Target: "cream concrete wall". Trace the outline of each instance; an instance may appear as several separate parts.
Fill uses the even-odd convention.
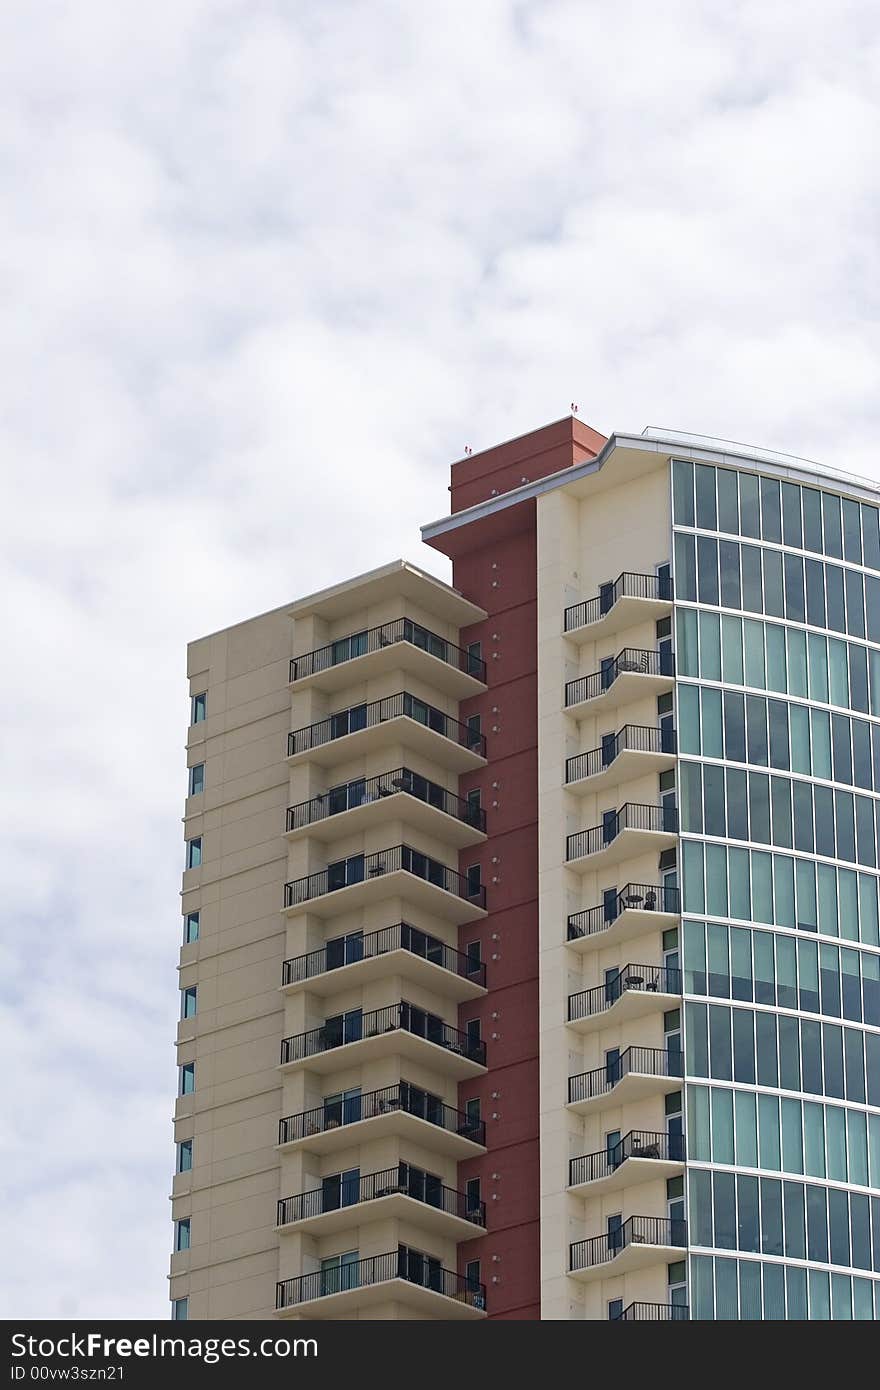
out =
[[[188,654],[190,694],[207,692],[207,719],[188,730],[186,766],[205,763],[205,792],[185,800],[185,837],[202,836],[202,864],[183,873],[182,912],[200,912],[200,940],[181,947],[179,986],[197,986],[197,1015],[178,1024],[178,1062],[196,1062],[196,1091],[175,1101],[175,1140],[193,1138],[193,1169],[172,1179],[172,1216],[191,1220],[191,1248],[171,1257],[170,1298],[188,1298],[190,1319],[273,1317],[276,1280],[315,1270],[326,1256],[357,1248],[362,1256],[384,1253],[405,1242],[456,1269],[456,1239],[420,1227],[417,1219],[372,1221],[353,1211],[351,1227],[333,1236],[277,1231],[276,1201],[319,1186],[322,1177],[355,1166],[365,1175],[407,1160],[459,1188],[455,1161],[408,1137],[378,1138],[331,1153],[281,1152],[277,1145],[279,1119],[322,1104],[324,1097],[359,1085],[366,1092],[405,1080],[457,1105],[457,1079],[444,1071],[394,1054],[360,1063],[344,1054],[332,1075],[279,1068],[281,1038],[320,1025],[326,1017],[352,1007],[377,1008],[407,1000],[457,1024],[457,1002],[395,973],[360,984],[350,982],[326,998],[307,989],[281,992],[282,963],[351,930],[374,931],[404,920],[456,946],[456,927],[395,895],[330,919],[307,913],[289,919],[282,911],[284,883],[352,853],[408,842],[454,868],[458,852],[440,828],[432,835],[408,825],[400,801],[381,823],[328,845],[316,834],[287,840],[286,807],[356,776],[369,776],[404,765],[457,793],[459,780],[442,764],[393,742],[331,770],[287,761],[287,734],[350,705],[406,690],[456,718],[458,703],[401,664],[365,681],[352,663],[351,684],[328,695],[317,687],[297,691],[289,686],[289,659],[343,635],[406,616],[458,645],[458,630],[432,612],[432,584],[426,582],[424,603],[402,594],[389,598],[384,575],[381,602],[371,600],[371,584],[352,585],[350,610],[330,621],[314,614],[278,610],[190,644]],[[412,1308],[391,1299],[371,1309],[371,1318],[413,1317]]]
[[[659,883],[657,851],[643,851],[610,867],[591,865],[580,873],[565,865],[566,835],[600,824],[603,812],[628,802],[660,803],[657,772],[607,782],[598,790],[578,795],[565,788],[565,759],[600,746],[603,733],[617,732],[624,724],[658,725],[655,692],[570,714],[564,708],[564,684],[599,669],[603,657],[616,655],[624,646],[656,648],[654,617],[609,631],[579,646],[563,636],[563,609],[597,594],[600,583],[614,580],[624,570],[647,573],[671,558],[667,463],[636,481],[614,486],[601,474],[592,493],[589,484],[556,489],[538,498],[538,609],[540,1057],[542,1319],[605,1319],[609,1300],[667,1302],[665,1264],[585,1285],[567,1276],[569,1243],[605,1232],[608,1215],[666,1215],[665,1181],[659,1180],[607,1193],[576,1194],[566,1191],[569,1159],[602,1149],[610,1130],[666,1130],[663,1095],[623,1104],[613,1096],[582,1118],[566,1108],[568,1077],[602,1065],[607,1049],[635,1045],[663,1047],[663,1009],[622,1025],[612,1016],[584,1037],[566,1025],[568,994],[602,983],[605,969],[632,963],[661,964],[661,933],[656,931],[579,955],[565,946],[566,920],[571,913],[600,904],[604,890],[633,881]]]

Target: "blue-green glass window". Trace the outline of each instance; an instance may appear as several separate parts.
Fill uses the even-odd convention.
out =
[[[786,630],[777,625],[768,624],[766,628],[766,684],[768,689],[782,693],[787,691],[786,652]]]
[[[807,1270],[794,1265],[785,1265],[785,1272],[787,1314],[788,1320],[803,1321],[808,1319],[807,1282]]]
[[[866,1098],[865,1087],[865,1063],[864,1040],[866,1035],[857,1029],[843,1028],[846,1096],[848,1100],[859,1103],[864,1103]]]
[[[730,998],[730,973],[728,927],[709,923],[706,928],[707,942],[708,992],[712,997]]]
[[[796,1010],[799,1006],[797,983],[797,944],[794,938],[778,934],[775,938],[776,954],[776,974],[777,1002],[779,1007]],[[797,1052],[797,1043],[793,1044]]]
[[[690,1219],[689,1234],[693,1244],[699,1246],[712,1247],[714,1243],[712,1237],[712,1174],[706,1170],[695,1168],[691,1171],[689,1179]]]
[[[845,573],[846,622],[846,629],[851,635],[861,638],[865,638],[865,615],[863,578],[859,572],[848,569]]]
[[[679,676],[699,677],[699,646],[697,632],[697,612],[691,609],[681,609],[677,611],[676,622],[677,637],[676,656]]]
[[[747,787],[747,773],[729,766],[726,771],[727,803],[729,809],[728,824],[728,831],[730,839],[745,840],[749,838]]]
[[[756,689],[764,689],[766,685],[764,645],[764,624],[751,620],[743,619],[745,684]]]
[[[794,824],[794,845],[797,850],[812,854],[814,850],[813,809],[813,789],[810,783],[795,781],[792,785]]]
[[[805,562],[807,613],[808,622],[815,627],[824,628],[826,624],[824,569],[822,562],[807,558]]]
[[[751,919],[751,882],[749,852],[743,849],[731,848],[729,852],[730,915],[734,918],[747,921]]]
[[[843,715],[833,714],[831,718],[831,734],[833,777],[835,781],[851,785],[853,777],[850,720]]]
[[[757,475],[740,471],[739,477],[740,511],[740,534],[754,539],[760,537],[760,514],[759,485]]]
[[[852,793],[837,790],[833,793],[834,817],[836,825],[836,847],[837,857],[849,862],[856,862],[855,839],[854,800]],[[816,787],[817,801],[820,789]]]
[[[829,690],[830,703],[846,707],[849,705],[849,678],[847,658],[847,644],[839,639],[828,638]]]
[[[794,860],[788,856],[773,855],[774,879],[774,912],[773,919],[778,925],[792,927],[796,926],[795,901],[795,877]]]
[[[762,1263],[761,1268],[763,1291],[763,1319],[768,1321],[775,1320],[785,1320],[785,1293],[784,1270],[782,1265],[771,1263]]]
[[[191,1062],[180,1066],[180,1086],[179,1091],[180,1095],[185,1095],[193,1093],[195,1088],[195,1063]]]
[[[681,828],[684,833],[701,833],[703,828],[702,801],[702,769],[700,764],[683,761],[679,766]]]
[[[792,848],[791,782],[784,778],[774,776],[771,780],[771,793],[773,824],[773,843],[779,847]]]
[[[748,929],[730,927],[730,959],[732,995],[734,999],[751,1001],[753,997],[753,983],[751,945],[751,933]]]
[[[877,508],[867,504],[861,504],[861,524],[864,560],[865,566],[880,571],[880,513]]]
[[[819,491],[811,488],[801,488],[801,495],[803,518],[803,548],[821,554],[823,547],[821,505],[821,495]]]
[[[865,1023],[875,1027],[880,1026],[880,957],[865,953],[861,960],[862,972],[863,1014]]]
[[[717,469],[718,529],[723,532],[735,535],[739,534],[738,478],[736,471],[724,469]]]
[[[760,1182],[760,1249],[764,1255],[783,1255],[783,1185],[778,1177],[761,1177]],[[752,1245],[748,1245],[747,1250],[752,1250]]]
[[[801,490],[799,486],[791,483],[783,482],[781,486],[783,523],[783,536],[785,545],[801,549],[803,542],[803,536],[801,506]]]
[[[776,1096],[759,1094],[758,1101],[759,1141],[759,1166],[769,1171],[779,1171],[780,1166],[779,1102]]]
[[[706,910],[713,916],[727,917],[728,912],[727,848],[723,845],[706,844]]]
[[[189,944],[199,939],[200,913],[198,911],[185,914],[184,919],[184,944]]]
[[[809,695],[811,699],[824,703],[828,703],[828,671],[827,642],[825,637],[818,634],[808,634]]]
[[[778,1059],[777,1014],[759,1011],[755,1016],[755,1021],[758,1083],[763,1086],[778,1087]]]
[[[723,678],[726,684],[743,685],[743,653],[742,620],[731,615],[723,615],[721,628],[722,642],[722,660]]]
[[[870,791],[873,786],[871,734],[871,726],[863,720],[853,718],[849,721],[852,740],[852,759],[854,779],[856,785]]]
[[[769,750],[767,720],[767,702],[764,697],[746,696],[747,761],[752,765],[767,766],[769,759]]]
[[[739,1260],[739,1321],[762,1320],[761,1275],[761,1265],[758,1261]]]
[[[817,915],[815,873],[815,865],[807,860],[796,860],[796,907],[797,926],[804,930],[817,931]]]
[[[675,522],[685,526],[693,527],[695,523],[694,494],[694,465],[683,460],[673,460],[672,466],[673,486],[673,513]]]
[[[724,732],[726,755],[727,759],[734,762],[746,762],[745,709],[744,696],[734,691],[724,691]]]
[[[748,1252],[759,1253],[759,1227],[758,1178],[751,1175],[739,1174],[736,1179],[737,1195],[737,1243],[739,1249]]]
[[[772,906],[772,856],[755,850],[750,856],[751,882],[752,918],[770,923],[773,919]]]
[[[748,776],[749,796],[750,836],[755,843],[770,844],[770,807],[769,780],[766,774],[749,772]]]
[[[716,1163],[734,1164],[733,1093],[730,1089],[712,1088],[711,1093],[712,1125],[712,1142],[713,1158]]]
[[[701,612],[699,619],[700,647],[700,664],[701,674],[704,679],[721,681],[720,625],[718,613]]]
[[[688,1074],[707,1078],[709,1074],[708,1061],[708,1029],[707,1006],[702,1004],[686,1003],[686,1061]]]
[[[706,935],[705,923],[687,920],[683,924],[683,942],[684,988],[687,993],[705,994],[707,986]]]
[[[674,539],[675,555],[675,581],[676,597],[683,601],[697,601],[695,545],[695,537],[686,533],[677,532]]]
[[[678,688],[678,731],[679,753],[684,754],[692,754],[699,755],[701,748],[700,723],[700,707],[701,693],[699,687],[681,683]]]
[[[816,777],[831,780],[832,774],[830,720],[828,711],[815,709],[810,710],[812,761],[812,774]]]
[[[783,557],[780,551],[765,549],[763,553],[764,605],[764,612],[769,616],[781,618],[785,617],[785,610],[783,594]]]
[[[812,788],[815,816],[815,844],[817,853],[833,858],[835,853],[834,797],[831,789],[817,784]],[[803,785],[795,785],[795,797],[806,794],[802,789]]]
[[[809,1278],[809,1298],[810,1320],[830,1320],[829,1276],[827,1271],[811,1270],[808,1272]]]
[[[751,1010],[741,1009],[732,1009],[733,1035],[734,1079],[742,1084],[754,1085],[756,1077],[755,1056],[755,1015]]]
[[[715,483],[715,468],[710,466],[698,464],[695,467],[696,522],[697,528],[713,531],[717,529]]]
[[[719,540],[720,600],[723,607],[738,609],[742,607],[742,595],[740,565],[740,548],[738,543],[723,540]]]
[[[684,910],[688,912],[705,912],[704,876],[703,871],[703,847],[698,841],[684,840],[682,844],[683,870],[682,882]]]
[[[789,706],[783,701],[770,699],[767,703],[769,734],[769,756],[770,766],[778,770],[788,770],[790,765],[789,742]]]
[[[818,1013],[820,1003],[818,953],[818,947],[815,941],[801,939],[797,941],[798,957],[798,988],[800,1009],[807,1012]]]
[[[761,505],[761,520],[762,534],[765,540],[777,543],[782,542],[782,525],[780,491],[779,480],[761,476],[760,483]]]
[[[193,1166],[193,1142],[192,1138],[179,1142],[177,1148],[177,1172],[179,1173],[191,1171]]]
[[[782,1139],[782,1166],[784,1171],[792,1173],[803,1173],[803,1142],[801,1108],[801,1101],[782,1097],[781,1103]]]
[[[806,621],[805,583],[804,582],[804,562],[802,556],[785,553],[784,558],[784,567],[785,615],[790,621],[803,623]]]
[[[848,1195],[845,1191],[835,1188],[828,1188],[828,1205],[830,1257],[831,1263],[845,1267],[851,1265],[851,1251],[849,1233],[849,1210]],[[849,1290],[849,1280],[845,1280],[847,1288]],[[834,1309],[833,1316],[838,1316]]]
[[[695,1319],[714,1320],[714,1293],[713,1258],[709,1256],[691,1256],[690,1261],[689,1297],[690,1301],[690,1316]]]
[[[848,705],[855,711],[862,713],[878,713],[875,703],[876,680],[880,675],[880,652],[862,647],[855,644],[849,644],[849,673],[848,684],[849,698],[844,694],[842,701],[832,697],[832,702]],[[871,684],[869,689],[869,662]]]
[[[786,1252],[792,1258],[804,1259],[806,1255],[806,1230],[804,1200],[804,1185],[796,1182],[783,1181],[783,1200],[785,1243]]]
[[[842,1101],[845,1097],[843,1075],[843,1046],[842,1031],[839,1026],[831,1024],[822,1024],[822,1049],[824,1072],[824,1094]]]
[[[725,772],[723,767],[708,763],[703,765],[704,800],[705,808],[705,833],[723,838],[726,834],[725,795]],[[693,830],[698,828],[691,822],[689,828]],[[699,766],[695,769],[699,774]]]
[[[822,1178],[826,1176],[824,1107],[816,1102],[804,1101],[803,1106],[804,1140],[804,1161],[806,1174],[812,1177]]]
[[[837,877],[835,868],[831,865],[817,864],[818,927],[823,934],[837,936],[839,927],[837,909]]]
[[[846,632],[846,625],[843,572],[842,567],[830,564],[825,566],[826,590],[826,616],[827,626],[834,631]]]
[[[866,1279],[853,1278],[853,1317],[857,1320],[874,1320],[873,1305],[873,1289],[872,1282]]]
[[[828,1239],[826,1189],[812,1184],[806,1184],[806,1191],[808,1250],[808,1258],[812,1261],[828,1264]]]
[[[790,628],[786,632],[787,674],[787,688],[789,694],[804,697],[808,696],[807,651],[806,633],[798,629]]]
[[[859,503],[848,499],[842,499],[841,505],[842,509],[843,549],[844,558],[849,562],[858,565],[862,565],[861,523]]]
[[[877,880],[871,876],[859,874],[859,910],[860,938],[865,944],[880,945],[880,918],[878,914]]]
[[[851,1241],[851,1263],[854,1267],[868,1270],[872,1268],[870,1217],[870,1203],[867,1196],[854,1192],[849,1194]],[[843,1193],[843,1198],[848,1195]]]
[[[705,757],[724,758],[723,736],[722,691],[709,687],[703,687],[700,694],[701,714],[702,748]]]
[[[710,1128],[710,1103],[709,1088],[704,1086],[689,1086],[687,1111],[688,1129],[687,1151],[691,1161],[709,1161],[711,1157]],[[880,1147],[878,1147],[878,1163],[880,1163]],[[878,1133],[878,1144],[880,1144],[880,1133]]]
[[[728,1008],[716,1005],[709,1005],[709,1034],[711,1069],[712,1078],[720,1080],[732,1080],[731,1016]]]
[[[823,530],[823,546],[825,554],[834,558],[842,558],[843,553],[840,498],[834,494],[822,493]]]
[[[757,1096],[754,1091],[734,1090],[736,1163],[741,1166],[754,1168],[758,1166],[757,1111]]]
[[[860,952],[842,947],[840,955],[841,1000],[843,1017],[849,1021],[862,1022],[862,1009],[860,963]]]
[[[869,1186],[869,1172],[867,1138],[867,1117],[864,1112],[856,1110],[848,1110],[846,1114],[847,1144],[849,1163],[849,1181],[855,1185]]]
[[[748,612],[759,613],[763,612],[762,579],[762,553],[760,547],[743,544],[741,548],[742,594],[742,608]]]
[[[866,634],[869,641],[880,644],[880,580],[870,576],[865,576],[866,618]]]
[[[717,606],[719,601],[718,544],[714,538],[699,536],[697,540],[697,570],[699,603]]]

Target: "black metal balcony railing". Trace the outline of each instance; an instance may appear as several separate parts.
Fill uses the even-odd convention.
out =
[[[629,882],[618,894],[601,905],[570,915],[567,920],[568,941],[606,932],[625,910],[654,911],[678,915],[680,908],[680,894],[678,888]]]
[[[351,1043],[399,1030],[421,1037],[434,1044],[480,1065],[485,1065],[486,1050],[484,1042],[446,1023],[438,1017],[407,1003],[403,1002],[363,1013],[356,1011],[329,1021],[317,1028],[283,1039],[281,1046],[281,1064],[303,1060]]]
[[[625,648],[612,660],[598,671],[566,683],[565,690],[565,706],[569,707],[597,697],[609,690],[620,675],[628,673],[650,676],[673,676],[675,666],[673,653],[665,648],[657,649]]]
[[[688,1304],[664,1304],[644,1302],[633,1302],[611,1320],[687,1321],[689,1317]]]
[[[486,816],[482,807],[475,805],[407,768],[396,768],[370,778],[358,779],[314,797],[309,800],[287,808],[287,830],[292,831],[316,823],[359,806],[388,798],[401,793],[408,794],[481,832],[485,832]]]
[[[480,681],[486,683],[486,665],[483,660],[407,618],[400,618],[370,629],[351,634],[291,660],[290,665],[290,682],[303,679],[360,656],[368,654],[399,642],[407,642]]]
[[[485,987],[487,971],[483,962],[476,960],[405,922],[401,922],[365,935],[353,934],[329,940],[323,947],[283,962],[282,985],[300,983],[341,967],[401,949],[439,966],[458,976]]]
[[[680,1051],[670,1051],[640,1046],[630,1046],[615,1059],[610,1059],[601,1067],[568,1078],[568,1103],[572,1104],[596,1098],[611,1091],[628,1075],[633,1074],[663,1078],[678,1078],[683,1076],[683,1059]]]
[[[597,987],[574,993],[568,997],[568,1022],[574,1022],[600,1014],[610,1009],[627,993],[657,993],[665,995],[677,995],[682,993],[682,976],[679,968],[652,966],[637,964],[628,964],[620,968],[619,972]]]
[[[342,1292],[365,1288],[395,1279],[399,1279],[467,1304],[476,1309],[484,1310],[486,1306],[485,1286],[444,1268],[426,1257],[415,1257],[413,1253],[399,1250],[278,1282],[276,1288],[276,1308],[281,1309]]]
[[[630,572],[624,572],[612,583],[604,585],[597,596],[566,608],[564,612],[564,630],[568,632],[597,621],[609,612],[621,597],[666,601],[671,601],[673,596],[672,577]]]
[[[486,757],[486,740],[483,734],[406,692],[401,692],[380,700],[348,708],[311,725],[291,732],[288,736],[288,756],[312,750],[355,732],[376,726],[399,717],[408,717],[482,757]]]
[[[400,845],[368,854],[350,856],[345,860],[305,877],[285,883],[284,907],[293,907],[346,887],[398,871],[408,872],[481,909],[485,908],[486,897],[484,885],[473,887],[467,877],[407,845]]]
[[[599,1151],[571,1159],[569,1166],[569,1186],[576,1186],[606,1178],[614,1173],[630,1158],[637,1158],[678,1162],[684,1162],[684,1136],[656,1132],[630,1131],[615,1144]]]
[[[566,859],[570,861],[605,850],[622,831],[629,830],[678,834],[678,809],[672,805],[647,805],[639,803],[626,803],[615,812],[609,814],[601,825],[569,835],[566,844]]]
[[[644,1216],[632,1216],[617,1229],[604,1234],[570,1244],[570,1270],[575,1271],[590,1268],[611,1261],[630,1245],[643,1244],[665,1247],[685,1248],[686,1242],[686,1222],[682,1219],[673,1219]]]
[[[485,1122],[472,1118],[467,1114],[447,1105],[434,1096],[405,1082],[401,1082],[378,1090],[327,1101],[320,1107],[282,1118],[279,1123],[279,1145],[306,1139],[352,1124],[397,1112],[406,1113],[480,1145],[485,1145]]]
[[[593,776],[604,771],[614,763],[620,753],[624,751],[674,755],[676,751],[676,735],[674,730],[657,727],[633,725],[628,724],[605,739],[600,747],[566,759],[565,783],[571,783]]]
[[[407,1164],[401,1163],[395,1167],[361,1176],[350,1181],[344,1179],[332,1186],[326,1186],[278,1201],[277,1225],[282,1226],[318,1216],[332,1211],[394,1195],[403,1195],[478,1226],[485,1226],[485,1203],[468,1197],[467,1193],[453,1189],[432,1180],[422,1172],[411,1170]]]

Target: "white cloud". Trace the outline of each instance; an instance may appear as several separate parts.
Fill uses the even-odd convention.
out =
[[[2,820],[4,1065],[12,1090],[3,1136],[7,1194],[0,1222],[17,1257],[0,1278],[7,1316],[165,1315],[169,1220],[185,692],[185,640],[402,553],[443,573],[442,559],[417,547],[418,524],[445,512],[450,459],[560,416],[576,398],[583,418],[606,430],[654,423],[733,436],[875,475],[878,250],[876,131],[880,43],[868,0],[757,3],[452,0],[433,12],[398,0],[289,4],[280,0],[14,1],[0,12],[0,117],[4,128],[0,447],[4,461],[0,548],[5,606]]]

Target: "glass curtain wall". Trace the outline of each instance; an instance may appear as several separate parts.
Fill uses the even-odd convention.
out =
[[[869,501],[748,471],[672,461],[681,837],[682,947],[688,1172],[690,1317],[700,1319],[880,1319],[880,635],[880,509]]]

